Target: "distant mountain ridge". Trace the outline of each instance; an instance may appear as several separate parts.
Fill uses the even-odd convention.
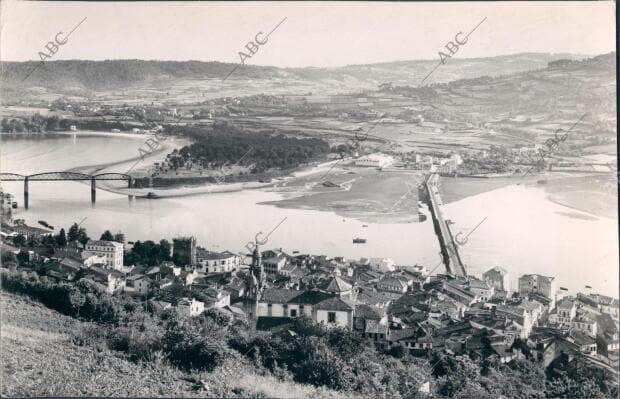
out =
[[[33,61],[23,62],[0,62],[2,70],[2,89],[13,89],[35,87],[54,88],[58,89],[73,87],[90,90],[149,85],[158,86],[167,82],[186,79],[224,79],[237,64],[232,63],[193,61],[166,61],[120,60],[92,61],[84,60],[59,60],[42,63]],[[392,61],[392,62],[324,68],[320,67],[286,68],[267,66],[242,65],[237,68],[229,79],[235,80],[246,79],[272,79],[320,81],[334,80],[339,81],[360,81],[373,86],[385,82],[414,85],[418,85],[423,77],[432,69],[439,60]],[[487,58],[458,58],[450,59],[436,70],[426,83],[441,82],[487,75],[492,76],[521,72],[546,67],[548,63],[562,59],[574,60],[584,57],[567,54],[521,53]],[[34,67],[38,67],[28,78],[24,79]]]

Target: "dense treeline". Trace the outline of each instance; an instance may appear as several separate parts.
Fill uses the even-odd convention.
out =
[[[293,168],[302,164],[319,159],[330,151],[328,143],[322,139],[289,137],[282,134],[276,135],[265,132],[249,133],[229,124],[216,124],[211,129],[191,127],[184,130],[185,134],[194,140],[193,144],[183,147],[176,157],[176,152],[171,154],[170,161],[174,168],[186,165],[189,160],[204,166],[219,167],[226,164],[253,165],[252,173],[260,173],[272,168],[283,169]]]
[[[73,125],[80,130],[109,131],[112,129],[118,129],[124,131],[128,131],[136,125],[115,121],[110,121],[95,119],[83,119],[77,120],[65,118],[61,118],[55,115],[43,116],[37,113],[28,117],[16,118],[3,118],[0,122],[0,132],[7,133],[52,133],[55,131],[70,131],[70,127]]]
[[[416,398],[429,396],[418,391],[428,382],[432,397],[494,399],[499,397],[514,398],[604,398],[617,396],[617,388],[611,393],[605,385],[605,377],[593,372],[583,363],[569,363],[565,356],[552,363],[553,368],[544,370],[541,365],[526,358],[502,365],[498,357],[485,351],[467,356],[457,356],[435,353],[430,358],[409,356],[403,347],[397,346],[387,351],[377,350],[355,333],[344,329],[327,329],[306,319],[299,319],[281,332],[250,332],[248,325],[214,309],[192,318],[181,318],[172,311],[157,313],[149,301],[142,302],[126,296],[110,296],[98,292],[84,280],[75,284],[53,283],[35,273],[3,270],[0,274],[2,287],[9,292],[28,296],[66,315],[98,323],[76,332],[72,338],[75,344],[93,346],[104,345],[135,362],[166,361],[183,370],[210,371],[225,364],[225,359],[238,359],[242,356],[260,373],[269,373],[281,379],[328,387],[366,397]]]
[[[124,256],[124,265],[137,265],[154,266],[159,265],[164,261],[171,261],[171,245],[167,240],[163,239],[158,244],[150,240],[144,242],[138,241],[135,242],[129,253]]]

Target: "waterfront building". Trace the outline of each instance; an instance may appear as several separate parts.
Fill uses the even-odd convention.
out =
[[[557,311],[557,319],[558,323],[566,324],[568,325],[575,318],[577,309],[576,305],[574,301],[568,298],[566,298],[558,304]]]
[[[370,167],[374,167],[381,168],[389,165],[393,163],[394,161],[393,157],[376,154],[372,154],[370,155],[361,157],[355,160],[355,165],[357,166]]]
[[[85,246],[86,253],[83,256],[89,257],[94,255],[105,259],[105,267],[117,270],[122,270],[123,264],[124,249],[123,245],[115,241],[99,240],[89,240]]]
[[[597,327],[596,316],[588,311],[584,311],[583,309],[579,309],[575,317],[571,321],[570,325],[573,330],[580,331],[592,337],[596,337],[597,333]]]
[[[377,290],[390,292],[397,293],[406,293],[408,289],[408,279],[401,275],[387,275],[380,280],[376,283]]]
[[[46,230],[40,228],[28,226],[24,224],[18,224],[10,228],[15,232],[20,235],[22,235],[28,240],[35,238],[41,238],[45,236],[52,236],[52,231]]]
[[[262,262],[265,273],[271,276],[275,276],[281,272],[284,267],[287,263],[288,256],[280,249],[278,250],[272,250],[264,251],[261,256],[262,258]]]
[[[392,272],[396,270],[393,260],[388,258],[370,258],[368,262],[371,267],[375,270],[383,273]]]
[[[494,286],[489,283],[488,282],[472,278],[468,282],[468,289],[481,299],[480,300],[485,302],[490,300],[494,293]]]
[[[483,279],[491,284],[496,290],[509,292],[511,289],[511,284],[510,275],[508,271],[501,267],[497,266],[489,270],[483,274]]]
[[[190,237],[178,237],[173,239],[173,260],[178,266],[195,265],[196,263],[196,252],[197,254],[196,238],[192,236]]]
[[[530,293],[538,293],[552,300],[549,308],[552,309],[555,307],[555,295],[557,290],[556,285],[555,277],[549,277],[536,274],[527,274],[519,277],[519,293],[522,297],[526,297]]]
[[[195,266],[191,265],[186,265],[187,269],[195,268],[198,273],[220,273],[231,272],[237,269],[241,263],[240,257],[228,251],[222,252],[216,252],[205,250],[204,248],[198,247],[196,253],[196,261]]]

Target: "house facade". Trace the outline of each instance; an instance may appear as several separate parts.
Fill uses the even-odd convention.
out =
[[[93,255],[101,258],[105,258],[105,267],[116,270],[122,270],[123,266],[124,247],[123,244],[114,241],[98,240],[89,240],[85,246],[85,251],[87,251],[87,255]]]
[[[196,262],[195,266],[188,265],[185,269],[194,269],[199,273],[205,274],[210,273],[222,273],[231,272],[237,269],[241,263],[240,257],[228,251],[222,252],[218,252],[208,251],[199,247],[196,253]]]
[[[507,292],[511,291],[511,284],[510,275],[507,270],[501,267],[494,267],[483,274],[483,280],[487,281],[493,286],[495,290],[505,291]]]
[[[280,318],[284,317],[293,318],[304,316],[310,318],[317,323],[322,324],[328,327],[341,327],[351,329],[353,324],[353,306],[341,298],[328,293],[314,290],[308,291],[300,290],[300,291],[270,288],[263,291],[257,305],[257,317],[267,317]]]

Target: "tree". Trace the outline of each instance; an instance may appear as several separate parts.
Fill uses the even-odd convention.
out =
[[[107,230],[101,235],[100,240],[112,241],[114,240],[114,236],[112,234],[109,230]]]
[[[9,251],[2,251],[0,255],[0,260],[3,265],[7,265],[11,263],[17,263],[17,258],[15,254],[13,252]]]
[[[67,239],[64,228],[61,228],[60,232],[59,233],[55,238],[56,243],[58,246],[63,247],[67,245]]]
[[[28,264],[29,260],[29,256],[28,252],[27,252],[21,251],[23,252],[19,252],[16,257],[20,265],[23,265]]]
[[[20,234],[17,234],[19,235],[13,237],[13,244],[19,247],[24,246],[26,243],[26,239],[24,235]]]
[[[68,232],[68,241],[71,242],[78,240],[79,236],[79,227],[77,223],[74,223],[70,228]]]
[[[87,234],[85,228],[79,228],[78,233],[78,237],[77,239],[81,244],[85,245],[90,239]]]

